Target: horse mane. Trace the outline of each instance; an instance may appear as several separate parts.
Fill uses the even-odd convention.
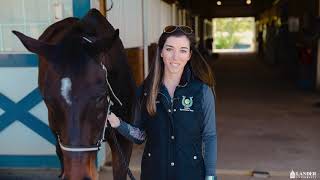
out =
[[[112,111],[117,115],[127,120],[132,120],[132,113],[134,108],[135,100],[135,94],[136,86],[131,69],[128,63],[128,59],[122,42],[120,38],[118,38],[111,49],[112,53],[109,54],[111,62],[104,62],[110,73],[110,81],[112,85],[115,90],[115,92],[123,103],[123,108],[116,104],[116,105],[112,107]],[[101,15],[99,11],[95,9],[91,9],[87,14],[81,21],[85,24],[89,25],[91,27],[97,27],[96,29],[97,37],[100,37],[104,35],[110,36],[114,33],[115,29],[105,17]]]

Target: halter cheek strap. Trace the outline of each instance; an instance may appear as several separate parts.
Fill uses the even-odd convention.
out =
[[[122,103],[121,102],[115,94],[108,80],[108,73],[107,69],[103,63],[101,62],[102,69],[107,73],[105,73],[106,77],[106,80],[108,87],[111,92],[113,96],[117,101],[120,105],[121,107],[122,105]]]

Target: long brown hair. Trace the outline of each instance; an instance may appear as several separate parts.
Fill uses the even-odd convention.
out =
[[[212,71],[210,67],[195,46],[195,37],[193,33],[189,34],[186,34],[178,28],[173,32],[169,33],[163,32],[160,37],[158,43],[156,54],[152,64],[148,75],[144,83],[144,89],[148,91],[145,103],[146,109],[150,116],[154,116],[156,113],[156,101],[159,90],[160,85],[163,77],[164,69],[164,64],[161,56],[160,55],[166,41],[168,37],[175,36],[175,37],[186,36],[190,42],[190,49],[192,53],[191,60],[187,63],[190,63],[192,72],[194,76],[204,83],[208,85],[214,91],[214,79]]]

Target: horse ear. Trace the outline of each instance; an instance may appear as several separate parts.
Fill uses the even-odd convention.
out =
[[[116,29],[113,37],[115,38],[119,37],[119,29]]]
[[[12,31],[19,39],[23,44],[29,51],[45,57],[49,56],[52,51],[55,47],[55,46],[39,40],[37,40],[27,36],[20,32],[16,31]]]

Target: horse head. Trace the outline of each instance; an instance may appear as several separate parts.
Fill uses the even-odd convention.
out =
[[[115,30],[110,34],[96,36],[90,27],[85,27],[83,22],[73,19],[72,28],[67,27],[60,34],[53,31],[45,31],[42,37],[46,36],[45,34],[50,32],[51,34],[39,40],[34,39],[14,30],[13,32],[20,40],[27,49],[39,56],[39,87],[45,103],[48,109],[49,117],[49,125],[57,139],[57,149],[63,168],[62,179],[74,180],[85,179],[96,179],[97,175],[96,170],[96,157],[99,146],[104,136],[104,127],[106,116],[106,108],[111,103],[107,100],[111,90],[108,86],[108,71],[111,67],[111,56],[109,52],[118,40],[119,31]]]

